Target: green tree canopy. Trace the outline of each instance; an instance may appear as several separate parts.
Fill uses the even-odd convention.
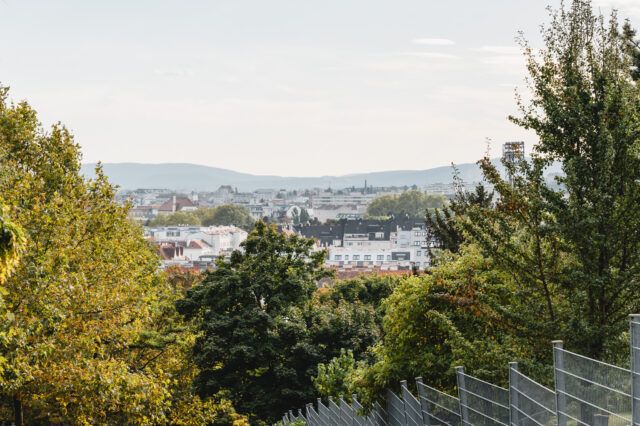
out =
[[[195,344],[194,357],[201,370],[194,383],[201,395],[213,395],[225,389],[240,412],[251,414],[254,421],[275,421],[286,410],[305,404],[309,396],[309,367],[309,359],[315,360],[312,353],[315,348],[307,344],[308,328],[303,316],[305,308],[315,291],[317,281],[330,273],[323,268],[325,253],[312,251],[313,241],[280,233],[272,226],[257,222],[254,229],[242,244],[242,250],[234,252],[228,261],[220,260],[215,270],[208,273],[202,283],[189,290],[186,298],[177,304],[180,312],[197,323],[197,329],[201,334]]]
[[[202,226],[234,225],[247,230],[252,228],[254,221],[245,207],[234,205],[222,205],[212,209],[202,217]]]
[[[431,239],[435,240],[437,244],[437,249],[450,251],[455,253],[459,251],[464,238],[459,224],[457,224],[470,206],[478,206],[484,208],[491,208],[493,200],[493,192],[488,192],[483,184],[477,184],[473,192],[468,192],[464,190],[459,190],[456,194],[455,198],[447,205],[441,208],[437,208],[427,214],[426,219],[427,228]],[[433,255],[434,250],[431,251]]]
[[[636,207],[640,202],[640,132],[640,88],[629,73],[632,64],[615,12],[607,19],[594,13],[590,1],[574,0],[569,8],[552,13],[551,22],[543,32],[545,47],[537,54],[524,42],[532,98],[529,103],[519,99],[520,115],[511,118],[516,124],[536,132],[540,141],[535,148],[533,164],[524,174],[525,185],[537,186],[538,201],[522,197],[514,201],[514,206],[522,205],[521,199],[531,207],[525,216],[508,204],[503,209],[520,228],[533,230],[531,223],[536,222],[535,231],[529,235],[533,243],[530,264],[546,262],[547,250],[557,250],[556,256],[572,258],[571,269],[561,270],[554,282],[571,302],[563,319],[556,316],[570,345],[579,345],[582,353],[599,358],[609,354],[617,338],[626,328],[627,314],[640,310],[636,285],[640,270],[640,211]],[[554,161],[560,162],[564,174],[556,178],[561,190],[551,190],[540,177],[542,167]],[[495,173],[484,161],[485,174],[496,180]],[[536,232],[539,232],[542,250],[536,254]],[[509,189],[501,185],[500,197]],[[554,239],[562,243],[554,247]]]
[[[499,384],[506,380],[506,361],[518,360],[531,376],[543,382],[552,381],[550,340],[563,338],[566,346],[591,357],[621,363],[628,361],[626,339],[628,314],[640,311],[637,283],[640,276],[640,174],[640,89],[629,72],[632,60],[615,13],[607,19],[594,13],[590,1],[576,0],[551,13],[551,23],[543,28],[544,47],[536,52],[523,41],[529,75],[531,101],[518,98],[521,113],[510,120],[537,133],[539,140],[529,160],[507,165],[511,179],[505,179],[487,157],[479,162],[485,178],[497,194],[494,205],[480,203],[467,205],[452,228],[461,236],[459,254],[445,253],[439,264],[426,276],[404,280],[385,302],[383,342],[376,348],[377,361],[371,367],[358,370],[355,381],[369,401],[399,379],[421,375],[431,384],[445,389],[454,387],[452,366],[464,364],[476,375]],[[555,161],[561,164],[563,172],[552,186],[545,180],[545,169]]]
[[[182,225],[193,226],[199,226],[203,223],[198,211],[186,211],[188,212],[179,211],[172,213],[159,215],[149,221],[148,226],[156,227],[169,226],[178,226]]]
[[[202,208],[192,211],[180,211],[169,214],[160,215],[149,221],[148,226],[177,226],[181,225],[196,226],[213,226],[234,225],[246,230],[250,230],[253,225],[254,221],[245,207],[236,205],[222,205],[209,208]]]
[[[373,200],[369,205],[367,209],[367,215],[373,217],[378,217],[391,216],[400,217],[406,215],[413,218],[425,217],[428,210],[443,207],[447,201],[445,197],[440,195],[426,194],[416,190],[408,190],[399,195],[387,195],[381,196]]]

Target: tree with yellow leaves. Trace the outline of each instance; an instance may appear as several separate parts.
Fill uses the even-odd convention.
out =
[[[242,421],[225,402],[218,399],[201,400],[190,392],[190,379],[195,373],[184,355],[192,339],[188,329],[178,329],[172,335],[162,332],[173,316],[165,307],[173,305],[173,292],[166,279],[158,273],[158,258],[144,239],[141,230],[127,219],[127,207],[114,203],[115,190],[98,165],[95,179],[88,181],[81,176],[79,148],[66,128],[58,123],[45,132],[38,121],[36,112],[25,102],[11,104],[7,102],[7,89],[0,87],[0,192],[9,207],[10,216],[24,231],[26,242],[20,261],[5,283],[5,320],[0,322],[0,357],[7,358],[6,367],[0,374],[0,418],[13,415],[15,424],[212,424],[221,414]]]

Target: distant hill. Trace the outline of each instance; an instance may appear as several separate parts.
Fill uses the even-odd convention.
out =
[[[450,165],[423,170],[405,170],[363,173],[340,176],[300,177],[288,177],[248,174],[220,168],[184,163],[147,164],[137,163],[103,163],[104,170],[110,181],[118,185],[123,189],[152,188],[165,188],[178,191],[193,190],[204,191],[215,190],[222,185],[231,185],[241,191],[251,191],[262,188],[284,189],[288,190],[310,188],[332,188],[339,189],[353,186],[362,187],[365,181],[371,186],[393,186],[416,185],[420,186],[436,183],[448,183],[453,181],[453,170]],[[479,168],[474,162],[456,165],[464,182],[475,182],[483,179]],[[88,177],[93,177],[95,164],[83,164],[82,173]]]

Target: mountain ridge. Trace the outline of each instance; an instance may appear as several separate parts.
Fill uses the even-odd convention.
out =
[[[422,170],[394,170],[364,173],[357,173],[339,176],[295,177],[272,175],[258,175],[234,171],[229,169],[186,163],[161,163],[155,164],[145,163],[125,162],[123,163],[102,163],[103,169],[111,182],[126,190],[142,188],[164,188],[177,191],[214,191],[222,185],[231,185],[241,191],[251,191],[263,188],[284,189],[289,190],[311,188],[328,188],[340,189],[354,186],[362,187],[366,181],[369,186],[421,186],[438,183],[451,183],[453,179],[453,166],[440,166]],[[476,182],[482,180],[482,173],[476,163],[463,163],[455,166],[464,182]],[[87,177],[93,177],[96,163],[82,164],[81,172]],[[492,160],[501,169],[500,160]]]

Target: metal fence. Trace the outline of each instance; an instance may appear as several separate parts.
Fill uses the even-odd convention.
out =
[[[549,426],[557,424],[556,396],[555,392],[545,387],[519,372],[517,363],[509,363],[509,390],[510,412],[510,425],[515,426]]]
[[[640,315],[630,315],[630,369],[605,363],[564,349],[561,341],[553,341],[554,379],[554,389],[550,389],[538,383],[520,372],[517,363],[509,363],[509,387],[504,388],[467,374],[463,367],[456,367],[457,396],[447,394],[425,384],[419,376],[412,387],[405,381],[400,382],[399,393],[388,389],[383,403],[376,403],[371,411],[365,412],[354,394],[350,404],[341,397],[337,402],[329,398],[326,404],[319,398],[315,407],[308,403],[304,413],[300,410],[295,413],[290,411],[282,417],[282,426],[299,420],[310,426],[569,426],[640,426]]]

